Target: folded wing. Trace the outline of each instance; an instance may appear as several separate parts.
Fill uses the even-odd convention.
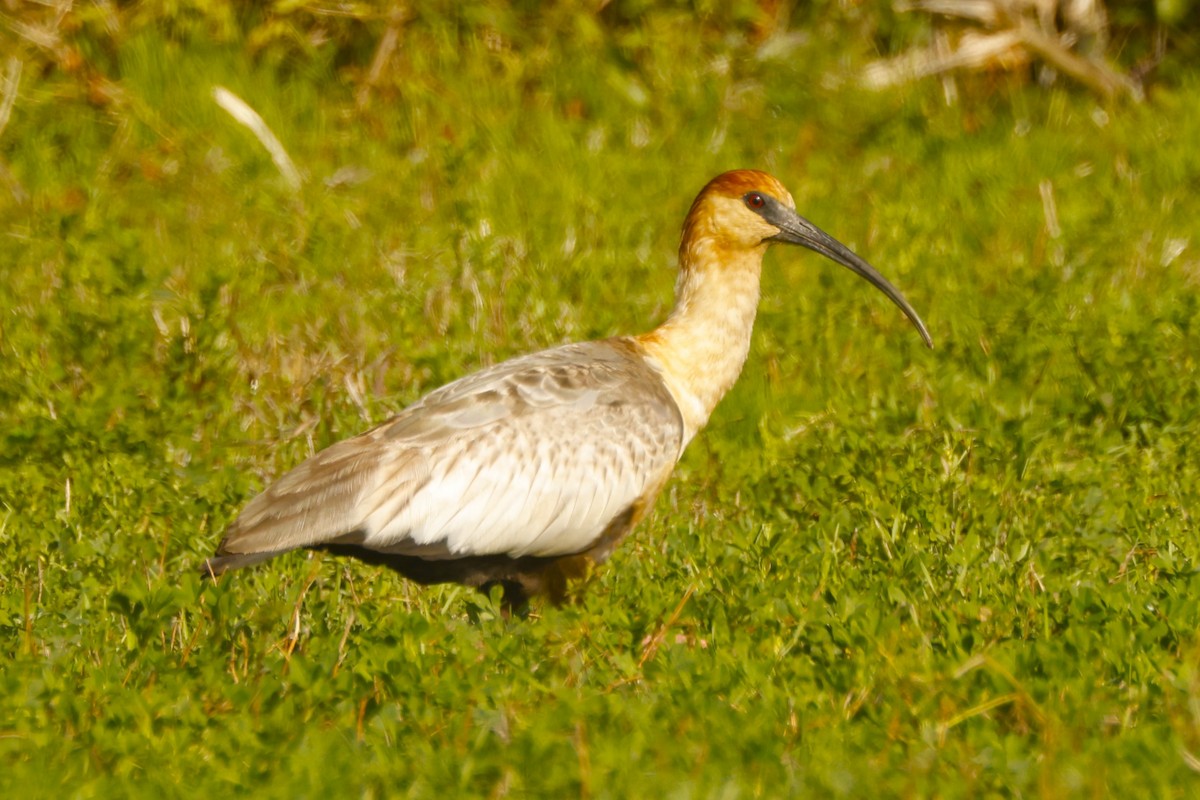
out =
[[[287,550],[330,544],[349,544],[380,552],[440,559],[487,555],[560,556],[587,551],[613,519],[658,490],[680,455],[684,432],[678,409],[659,375],[631,339],[615,339],[563,346],[509,361],[444,386],[373,430],[323,450],[288,473],[252,501],[230,527],[209,568],[216,572],[260,561]]]

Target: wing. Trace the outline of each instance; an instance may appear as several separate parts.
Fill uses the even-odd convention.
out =
[[[659,488],[679,458],[684,438],[680,412],[656,369],[648,365],[637,343],[626,338],[563,346],[515,359],[466,377],[437,390],[373,430],[331,446],[290,471],[250,503],[230,527],[211,565],[222,568],[242,566],[290,549],[325,544],[354,544],[381,552],[441,558],[482,555],[547,556],[574,554],[588,549],[610,521]]]

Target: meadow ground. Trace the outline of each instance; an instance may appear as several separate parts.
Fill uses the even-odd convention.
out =
[[[0,787],[5,797],[214,795],[415,797],[1194,796],[1200,792],[1200,238],[1200,76],[1179,68],[1142,105],[1102,103],[1073,87],[1042,88],[1002,73],[972,79],[954,107],[931,81],[875,95],[850,80],[869,52],[851,35],[817,26],[756,42],[664,10],[615,25],[581,13],[471,20],[435,15],[408,24],[385,85],[362,91],[371,53],[271,58],[242,41],[206,47],[142,27],[96,58],[115,83],[27,70],[0,143]],[[366,566],[297,553],[210,586],[196,572],[240,507],[275,474],[469,370],[540,346],[647,329],[669,310],[679,225],[696,191],[715,173],[735,167],[767,168],[790,186],[801,212],[867,258],[901,287],[928,323],[938,347],[929,352],[894,306],[844,269],[795,248],[769,254],[755,342],[744,376],[686,455],[654,514],[593,578],[577,603],[504,620],[491,599],[456,587],[421,588]],[[212,102],[212,86],[225,85],[257,107],[303,172],[293,193],[257,142]]]

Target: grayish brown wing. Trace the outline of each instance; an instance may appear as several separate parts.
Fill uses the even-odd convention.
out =
[[[471,375],[436,390],[380,426],[332,446],[299,465],[251,501],[230,527],[211,564],[215,571],[252,563],[286,550],[331,543],[355,544],[376,551],[440,559],[482,555],[555,556],[585,552],[613,519],[659,489],[680,455],[684,430],[679,410],[656,369],[648,364],[637,342],[624,338],[569,345],[517,358]]]

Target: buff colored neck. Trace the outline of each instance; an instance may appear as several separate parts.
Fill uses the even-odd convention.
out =
[[[761,263],[767,245],[746,249],[732,249],[705,238],[681,248],[681,269],[676,289],[676,305],[668,319],[652,332],[639,336],[638,340],[663,371],[664,378],[682,413],[685,426],[684,445],[704,426],[716,405],[737,380],[748,354],[760,292]]]

